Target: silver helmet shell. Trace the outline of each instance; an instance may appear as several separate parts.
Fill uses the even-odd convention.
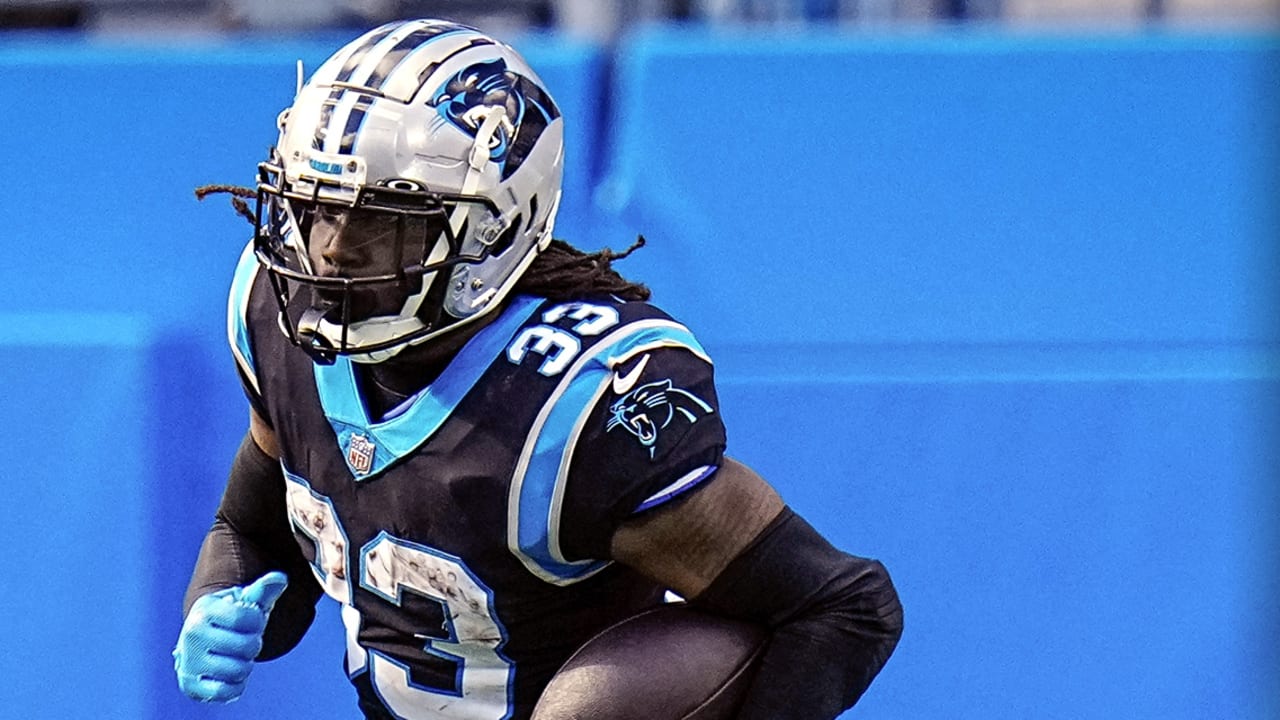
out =
[[[257,254],[270,273],[281,307],[281,325],[291,339],[322,361],[342,353],[359,362],[376,362],[462,326],[497,308],[539,251],[549,244],[560,199],[563,168],[563,121],[553,99],[534,71],[513,48],[475,29],[437,19],[390,23],[367,33],[336,52],[308,80],[279,119],[280,136],[270,160],[260,165]],[[305,287],[345,290],[378,284],[378,278],[322,278],[308,260],[309,214],[319,205],[404,216],[436,215],[436,236],[426,239],[424,257],[403,257],[401,265],[414,282],[398,278],[404,297],[398,313],[352,318],[336,307],[306,309]]]

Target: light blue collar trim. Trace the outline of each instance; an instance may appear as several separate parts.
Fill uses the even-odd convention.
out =
[[[314,364],[316,384],[322,408],[332,428],[349,469],[358,481],[378,475],[393,463],[417,449],[437,431],[533,312],[543,302],[543,298],[524,296],[515,299],[501,316],[470,339],[434,382],[408,401],[403,410],[377,423],[370,418],[355,377],[354,365],[348,357],[341,356],[331,365]]]

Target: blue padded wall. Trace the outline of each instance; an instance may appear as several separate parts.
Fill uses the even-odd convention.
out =
[[[1077,37],[964,32],[874,36],[822,34],[783,36],[657,30],[634,37],[619,56],[613,142],[601,202],[653,241],[634,261],[685,272],[653,283],[687,320],[722,340],[811,342],[813,338],[866,343],[1071,341],[1078,342],[1280,341],[1280,320],[1272,310],[1280,253],[1280,91],[1280,40],[1274,37],[1140,34]]]
[[[790,503],[845,550],[881,559],[891,571],[905,607],[906,633],[890,664],[849,718],[1183,718],[1228,717],[1261,720],[1276,716],[1279,620],[1277,613],[1276,469],[1280,466],[1280,383],[1271,378],[1029,377],[998,378],[835,372],[805,376],[780,367],[770,372],[742,373],[752,361],[727,352],[719,356],[721,400],[730,430],[730,449],[771,479]]]
[[[128,315],[2,314],[0,318],[0,421],[7,430],[8,458],[2,472],[5,488],[0,537],[6,550],[0,557],[6,590],[0,597],[0,630],[7,641],[0,668],[6,679],[0,692],[0,718],[92,717],[126,720],[148,717],[145,676],[137,671],[152,661],[148,638],[151,627],[154,586],[149,556],[153,543],[148,469],[154,453],[148,414],[152,335],[143,321]]]
[[[611,149],[598,197],[619,227],[646,232],[652,243],[623,266],[650,281],[659,302],[692,326],[715,359],[731,450],[761,471],[811,521],[849,551],[884,559],[904,599],[907,630],[895,657],[850,718],[1271,718],[1280,708],[1277,517],[1280,446],[1280,44],[1275,37],[1148,33],[1069,37],[987,31],[880,35],[757,35],[657,29],[631,37],[618,57]]]

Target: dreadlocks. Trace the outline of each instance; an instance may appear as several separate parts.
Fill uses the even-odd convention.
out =
[[[197,187],[194,192],[197,200],[203,200],[211,194],[226,193],[231,195],[231,203],[234,210],[252,224],[256,224],[256,218],[254,214],[249,208],[245,198],[256,198],[256,191],[250,188],[242,186],[221,184],[211,184]]]
[[[538,255],[527,270],[516,283],[512,292],[539,296],[554,300],[570,300],[592,295],[613,295],[625,300],[648,300],[652,292],[644,285],[627,280],[612,267],[613,262],[624,258],[647,243],[640,235],[633,244],[621,253],[615,253],[608,248],[592,253],[587,253],[561,240],[552,240],[548,248]]]
[[[552,300],[571,300],[594,295],[612,295],[627,301],[644,301],[650,298],[651,292],[645,285],[627,280],[611,266],[614,261],[623,259],[646,244],[645,237],[639,236],[633,244],[621,253],[616,253],[607,248],[589,254],[561,240],[552,240],[549,246],[537,256],[513,288],[513,293],[534,295]],[[252,224],[256,223],[256,216],[248,206],[246,199],[256,197],[256,191],[244,186],[217,184],[196,187],[195,194],[199,201],[212,194],[229,193],[234,210]]]

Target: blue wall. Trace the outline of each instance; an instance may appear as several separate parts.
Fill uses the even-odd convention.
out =
[[[902,594],[909,624],[898,653],[851,718],[1271,718],[1280,713],[1277,513],[1280,500],[1280,39],[1269,36],[1167,34],[1062,36],[973,33],[774,37],[654,29],[629,37],[615,54],[546,36],[519,42],[570,118],[569,174],[560,234],[587,247],[623,247],[640,231],[651,244],[620,267],[654,286],[658,302],[691,325],[715,358],[732,450],[772,480],[795,506],[846,549],[885,560]],[[28,551],[7,559],[0,626],[23,650],[4,665],[11,689],[0,697],[0,716],[303,718],[356,714],[340,668],[341,631],[330,607],[295,654],[257,668],[247,696],[229,707],[196,706],[176,693],[167,656],[178,627],[181,594],[246,413],[224,345],[224,294],[248,227],[217,199],[197,205],[190,188],[206,182],[247,183],[272,140],[273,119],[292,94],[295,58],[313,67],[344,38],[124,47],[56,37],[0,40],[0,89],[12,187],[0,196],[8,261],[0,270],[6,301],[0,381],[11,442],[5,540]],[[52,665],[77,679],[47,690]]]
[[[1280,236],[1280,68],[1274,39],[1169,35],[1124,35],[1076,38],[974,33],[887,37],[805,36],[751,42],[736,36],[656,32],[634,39],[620,58],[613,146],[601,199],[656,241],[650,259],[691,269],[721,257],[713,282],[660,284],[665,296],[687,307],[688,320],[730,342],[812,342],[816,324],[827,340],[855,343],[1180,342],[1275,342],[1280,329],[1273,305]],[[821,314],[794,312],[822,297]],[[775,260],[766,273],[750,258]]]
[[[152,458],[148,402],[140,391],[149,385],[149,330],[139,319],[124,315],[0,314],[0,395],[0,422],[7,431],[9,452],[3,473],[6,499],[0,511],[0,539],[7,550],[0,557],[5,590],[0,596],[0,616],[7,649],[0,661],[0,672],[10,679],[0,691],[0,714],[9,717],[79,717],[90,707],[105,707],[110,718],[148,717],[146,698],[136,671],[148,663],[150,609],[147,601],[155,592],[147,560],[153,515],[148,499],[147,467]]]

